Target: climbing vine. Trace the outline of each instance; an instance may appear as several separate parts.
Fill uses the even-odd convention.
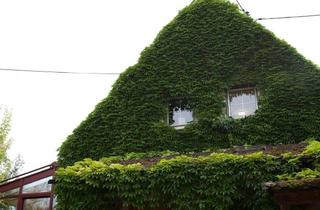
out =
[[[124,154],[130,152],[138,152],[170,150],[179,152],[192,151],[199,151],[209,148],[229,147],[233,145],[300,142],[307,138],[319,136],[320,114],[320,79],[319,68],[306,59],[284,41],[280,40],[253,19],[240,12],[236,6],[224,0],[195,0],[185,8],[166,26],[162,29],[152,44],[142,52],[137,64],[130,67],[119,77],[108,96],[96,106],[95,110],[76,128],[59,149],[59,164],[65,166],[86,158],[99,159],[106,156]],[[233,87],[252,84],[260,91],[259,108],[254,115],[241,119],[235,120],[226,116],[226,92]],[[168,100],[185,97],[198,119],[181,130],[176,130],[167,124],[168,110]]]

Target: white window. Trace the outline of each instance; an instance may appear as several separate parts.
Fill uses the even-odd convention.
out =
[[[228,92],[228,110],[229,116],[236,119],[243,118],[250,115],[253,115],[258,108],[257,92],[256,88],[252,87],[248,87],[250,88],[233,89]]]
[[[193,113],[193,112],[189,104],[188,104],[186,99],[177,99],[175,100],[171,100],[169,103],[169,112],[168,121],[169,125],[170,125],[178,129],[184,128],[185,125],[193,121],[194,120]]]

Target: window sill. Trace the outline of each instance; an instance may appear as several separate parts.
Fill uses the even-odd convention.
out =
[[[172,127],[176,130],[180,130],[185,128],[185,126],[189,125],[193,122],[190,122],[190,123],[178,125],[170,125],[170,127]]]

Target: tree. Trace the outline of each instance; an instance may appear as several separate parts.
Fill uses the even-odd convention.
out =
[[[11,127],[11,114],[6,108],[0,107],[0,181],[13,176],[16,175],[23,164],[23,162],[19,155],[15,160],[11,160],[8,156],[7,152],[10,147],[12,141],[13,140],[9,138],[9,134]]]

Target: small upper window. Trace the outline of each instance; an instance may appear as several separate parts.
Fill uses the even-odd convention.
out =
[[[178,129],[184,128],[185,125],[193,121],[194,119],[192,110],[186,99],[178,99],[174,100],[171,100],[169,103],[169,112],[168,121],[169,125],[170,125]]]
[[[228,110],[229,116],[236,119],[241,118],[243,118],[250,115],[253,115],[258,108],[257,92],[256,88],[252,87],[248,87],[250,88],[233,89],[228,92]]]

